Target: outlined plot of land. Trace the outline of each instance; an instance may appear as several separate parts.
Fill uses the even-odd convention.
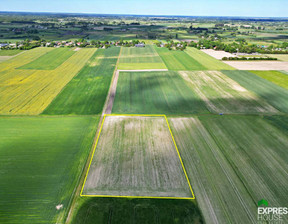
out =
[[[194,195],[187,175],[167,120],[165,115],[104,115],[103,121],[82,189],[80,196],[98,197],[158,198],[194,199]]]

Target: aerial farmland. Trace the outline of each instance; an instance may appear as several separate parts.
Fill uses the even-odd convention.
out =
[[[267,47],[267,52],[241,53],[230,50],[235,44],[229,29],[238,22],[241,33],[247,29],[243,21],[233,20],[222,26],[220,21],[184,18],[124,17],[81,17],[74,28],[70,27],[76,17],[59,15],[58,31],[49,28],[38,31],[47,40],[24,40],[17,49],[10,49],[13,44],[1,45],[9,49],[0,50],[0,223],[15,223],[32,224],[41,223],[86,224],[99,223],[148,224],[259,223],[258,209],[267,201],[266,207],[288,207],[288,84],[287,51],[278,46],[286,46],[282,21],[267,23],[267,30],[278,32],[279,38],[273,40],[278,48]],[[56,21],[58,17],[33,15],[30,20],[46,23]],[[210,32],[218,37],[210,47],[211,37],[204,36]],[[282,215],[280,223],[288,223],[288,216]],[[252,35],[246,41],[260,41]],[[15,32],[24,29],[20,22]],[[266,22],[253,21],[261,27]],[[0,29],[4,30],[6,23],[0,23]],[[260,29],[258,35],[269,35]],[[90,20],[90,25],[77,29]],[[10,40],[7,32],[1,37]],[[270,41],[263,38],[263,45]]]

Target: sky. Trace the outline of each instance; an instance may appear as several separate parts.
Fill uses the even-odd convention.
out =
[[[146,15],[174,15],[197,16],[235,16],[258,17],[288,17],[288,0],[51,0],[47,1],[35,0],[0,0],[1,6],[0,11],[11,11],[34,12],[56,12],[79,13],[112,14],[123,14]]]

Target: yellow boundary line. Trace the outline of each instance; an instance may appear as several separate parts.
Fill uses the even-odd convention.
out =
[[[93,151],[88,168],[86,174],[82,188],[80,194],[81,197],[100,197],[127,198],[139,198],[168,199],[195,199],[195,196],[192,188],[185,168],[176,143],[166,115],[150,114],[104,114],[104,116],[97,138]],[[142,117],[164,117],[166,121],[168,128],[174,144],[176,150],[184,173],[190,190],[192,195],[192,197],[166,197],[146,196],[128,196],[108,195],[84,195],[82,194],[84,189],[85,184],[87,179],[90,168],[98,143],[103,126],[106,116],[113,116]]]

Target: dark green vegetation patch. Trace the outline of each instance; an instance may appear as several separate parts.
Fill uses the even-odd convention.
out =
[[[81,70],[79,74],[72,79],[66,86],[63,90],[52,102],[45,110],[42,114],[75,114],[82,115],[97,114],[101,113],[106,99],[107,94],[109,90],[111,79],[117,62],[117,58],[121,48],[113,47],[108,49],[98,49],[95,53],[91,58],[86,66]]]
[[[166,66],[169,70],[182,71],[201,70],[207,70],[206,68],[197,61],[191,57],[185,52],[184,51],[168,50],[167,48],[163,48],[155,47],[158,53],[166,65]]]
[[[223,73],[231,78],[248,90],[254,92],[267,101],[273,106],[277,109],[281,111],[281,112],[288,113],[288,90],[277,85],[248,71],[223,71]]]
[[[166,200],[144,199],[135,199],[99,198],[79,198],[78,202],[80,206],[75,213],[75,217],[73,219],[72,224],[104,223],[117,224],[121,223],[130,224],[157,224],[161,223],[166,224],[171,224],[194,223],[199,224],[204,223],[199,210],[195,204],[195,201],[185,200],[172,200],[164,199]]]
[[[22,117],[17,118],[0,118],[0,128],[1,126],[0,142],[0,223],[20,223],[24,224],[41,223],[64,223],[64,217],[68,212],[70,200],[74,190],[77,186],[80,175],[90,150],[98,121],[98,117],[55,117],[51,118],[43,117],[36,117],[32,118]]]
[[[113,113],[144,114],[180,114],[203,113],[209,113],[204,103],[197,94],[191,90],[177,72],[171,72],[120,72],[117,87],[116,95],[112,111]]]
[[[26,69],[45,70],[53,70],[55,69],[63,63],[75,53],[76,52],[71,49],[67,48],[58,48],[48,52],[35,60],[25,65],[20,67],[19,69]]]

